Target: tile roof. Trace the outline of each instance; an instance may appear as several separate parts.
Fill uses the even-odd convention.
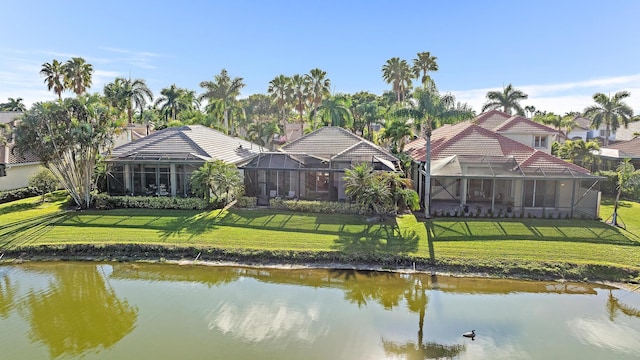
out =
[[[126,159],[131,160],[175,160],[198,159],[205,161],[216,160],[222,160],[228,163],[237,164],[250,159],[265,149],[258,145],[241,139],[228,136],[216,130],[200,125],[190,125],[177,128],[169,128],[157,131],[143,138],[115,148],[111,152],[108,161],[122,160]]]
[[[631,140],[608,145],[605,149],[605,147],[601,148],[603,155],[610,154],[616,154],[618,158],[630,158],[635,159],[640,158],[640,138],[636,138]],[[618,151],[605,151],[609,149]]]
[[[557,134],[558,131],[550,127],[545,125],[520,116],[513,116],[492,130],[497,132],[504,133],[538,134]]]
[[[492,110],[487,112],[486,112],[479,115],[472,121],[476,124],[484,128],[489,129],[493,129],[497,127],[503,123],[512,116],[499,110]]]
[[[432,135],[431,158],[433,162],[452,156],[465,157],[469,159],[474,157],[480,159],[489,157],[506,159],[512,158],[522,167],[539,167],[548,171],[560,171],[567,169],[583,174],[589,174],[588,170],[566,162],[551,155],[535,149],[471,122],[465,122],[454,125],[441,127],[433,131]],[[423,163],[426,159],[426,142],[425,138],[419,138],[406,145],[404,151],[416,161]]]
[[[371,161],[372,155],[390,161],[397,161],[397,158],[387,151],[380,147],[340,127],[323,127],[317,130],[281,147],[280,151],[295,153],[303,153],[329,160],[334,159],[344,161],[364,161],[362,159]]]
[[[13,144],[10,144],[6,146],[0,146],[0,163],[4,163],[5,156],[8,154],[8,160],[5,164],[20,164],[35,163],[40,162],[40,159],[34,154],[29,151],[22,156],[18,152],[13,150],[14,146]]]
[[[576,128],[577,128],[584,130],[590,130],[591,128],[592,120],[581,116],[576,116],[574,119],[574,123],[576,124]]]

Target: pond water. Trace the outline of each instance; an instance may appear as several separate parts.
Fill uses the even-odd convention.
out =
[[[640,359],[640,295],[636,292],[591,284],[500,280],[345,270],[304,269],[296,270],[156,264],[54,262],[0,266],[0,359],[405,359]],[[462,333],[475,329],[476,338],[464,338]]]

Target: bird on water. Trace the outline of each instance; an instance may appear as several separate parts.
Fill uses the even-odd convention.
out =
[[[472,338],[470,339],[474,340],[476,335],[475,333],[475,330],[470,331],[472,332],[466,332],[462,334],[463,337]]]

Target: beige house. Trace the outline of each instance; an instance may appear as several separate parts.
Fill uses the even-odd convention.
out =
[[[38,158],[31,154],[27,154],[23,157],[13,151],[14,147],[13,141],[10,138],[6,145],[0,144],[0,191],[10,190],[27,187],[29,177],[43,167]],[[0,112],[0,124],[7,124],[12,127],[15,127],[21,112]]]

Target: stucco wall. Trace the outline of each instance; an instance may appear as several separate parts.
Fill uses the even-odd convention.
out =
[[[28,164],[8,165],[6,171],[6,176],[0,178],[0,191],[11,190],[26,187],[28,183],[28,179],[30,175],[38,171],[42,166],[38,163],[32,163]]]

